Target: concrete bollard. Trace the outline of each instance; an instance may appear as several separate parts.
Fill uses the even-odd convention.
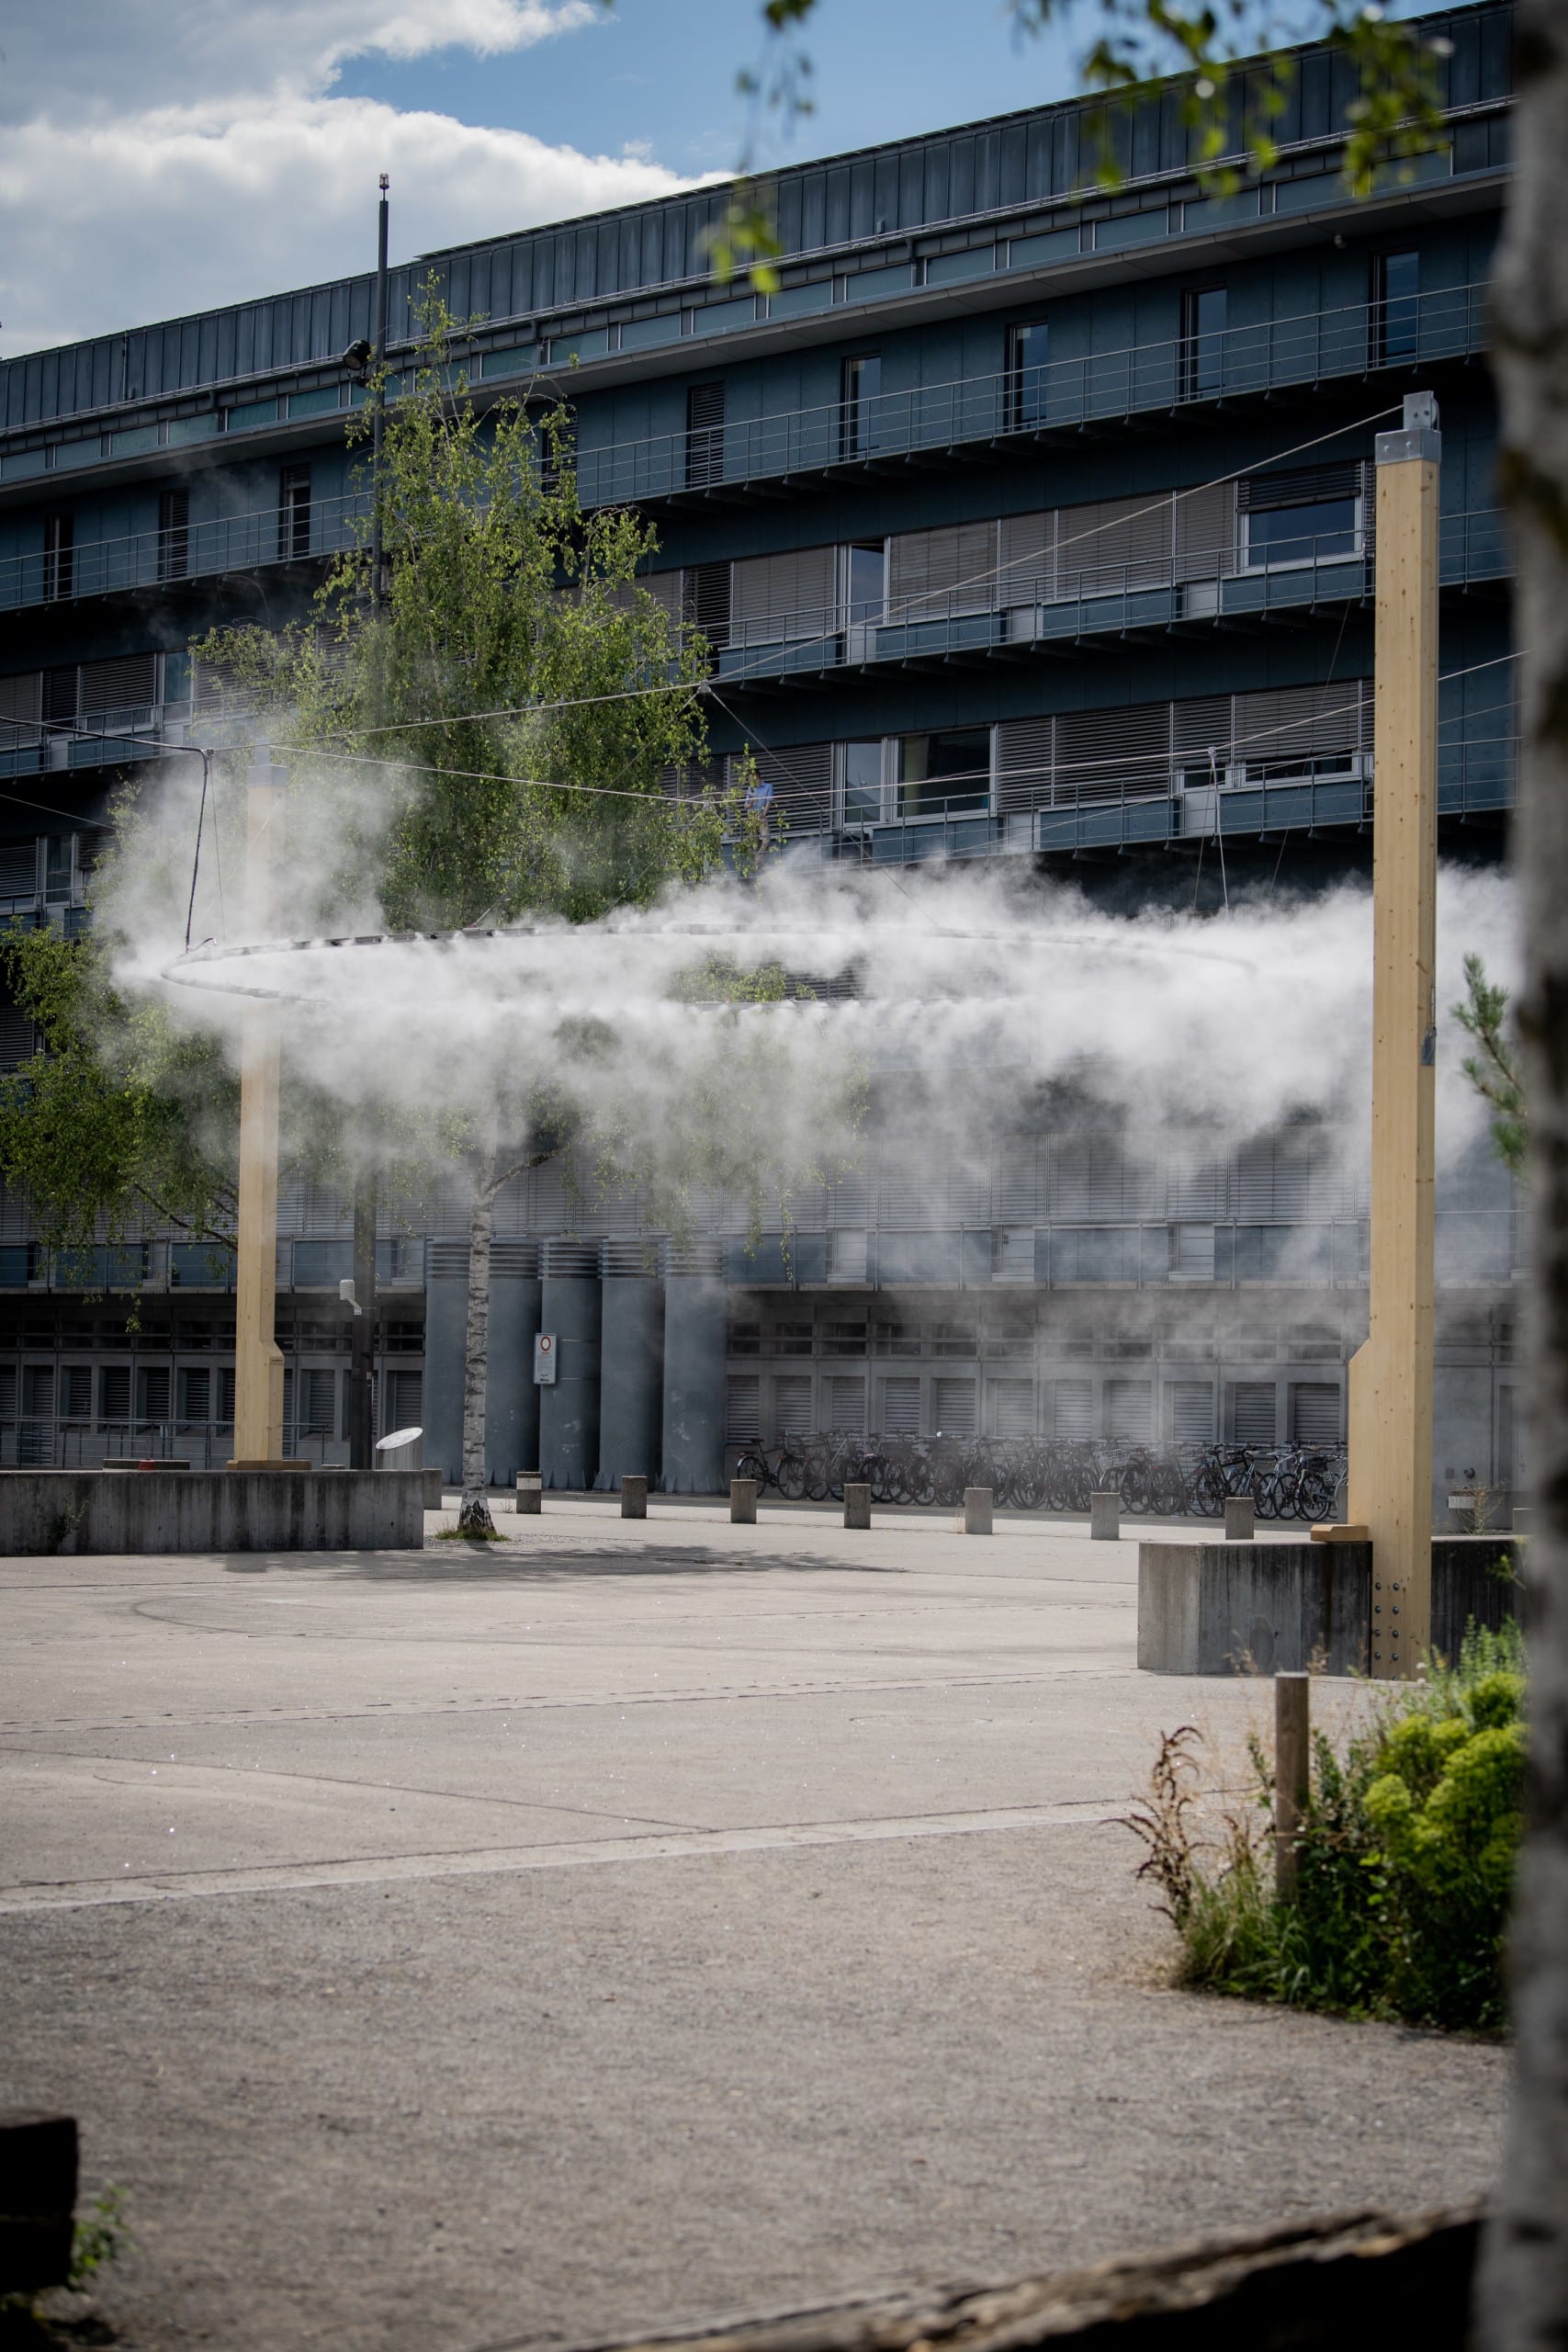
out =
[[[972,1487],[964,1488],[964,1531],[966,1534],[989,1535],[993,1532],[993,1489],[982,1487]]]
[[[732,1524],[753,1525],[757,1523],[757,1503],[758,1483],[755,1479],[732,1478],[730,1485],[730,1521]]]
[[[517,1513],[527,1515],[542,1515],[542,1476],[538,1471],[519,1473],[517,1477],[514,1507]]]
[[[444,1505],[444,1476],[440,1466],[427,1466],[423,1470],[423,1506],[426,1510],[439,1510]]]
[[[1090,1539],[1104,1540],[1119,1540],[1120,1496],[1118,1490],[1100,1490],[1090,1493]]]
[[[1253,1496],[1226,1496],[1224,1506],[1224,1533],[1225,1542],[1253,1541],[1256,1533],[1256,1505]]]
[[[649,1479],[645,1475],[623,1473],[620,1483],[621,1518],[630,1520],[646,1520],[648,1513]]]
[[[867,1484],[852,1484],[844,1487],[844,1525],[846,1529],[869,1530],[871,1523],[871,1487]]]

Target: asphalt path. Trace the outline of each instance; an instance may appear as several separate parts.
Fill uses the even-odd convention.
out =
[[[1120,1822],[1166,1727],[1200,1723],[1217,1785],[1240,1789],[1246,1731],[1267,1721],[1267,1684],[1143,1677],[1134,1668],[1136,1542],[1089,1543],[1080,1525],[1003,1519],[994,1538],[964,1538],[945,1517],[889,1512],[854,1534],[826,1511],[776,1510],[745,1529],[704,1505],[655,1502],[647,1522],[622,1522],[608,1502],[554,1502],[483,1552],[434,1540],[424,1554],[13,1561],[0,1565],[0,1968],[4,2102],[66,2108],[81,2119],[87,2185],[122,2184],[140,2249],[107,2276],[98,2301],[130,2347],[479,2352],[578,2342],[943,2280],[993,2280],[1235,2227],[1376,2203],[1413,2209],[1475,2192],[1493,2173],[1507,2060],[1492,2047],[1226,2003],[1169,1989],[1170,1944]],[[1322,1711],[1366,1703],[1344,1686],[1315,1685]]]

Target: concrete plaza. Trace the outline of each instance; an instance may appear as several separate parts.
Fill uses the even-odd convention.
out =
[[[1227,2228],[1377,2202],[1414,2209],[1483,2188],[1494,2166],[1507,2061],[1497,2049],[1172,1993],[1164,1979],[1171,1946],[1117,1816],[1144,1781],[1159,1730],[1197,1719],[1232,1759],[1269,1687],[1139,1677],[1134,1668],[1136,1538],[1094,1544],[1070,1523],[1007,1519],[991,1539],[961,1536],[948,1516],[888,1512],[852,1534],[829,1511],[778,1509],[739,1529],[716,1507],[655,1501],[646,1523],[622,1522],[610,1502],[550,1499],[487,1551],[436,1543],[423,1555],[16,1560],[0,1566],[0,1961],[6,1990],[4,2102],[63,2107],[81,2118],[86,2184],[122,2183],[141,2251],[107,2278],[98,2301],[131,2347],[479,2352],[575,2342],[935,2280],[999,2278]]]

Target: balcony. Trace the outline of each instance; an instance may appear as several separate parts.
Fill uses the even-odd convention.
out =
[[[0,563],[0,610],[78,602],[148,589],[175,594],[188,581],[319,560],[360,544],[370,504],[365,493],[351,494],[190,522],[171,529],[153,528],[102,540],[78,539],[66,550],[42,550],[9,557]]]
[[[1235,552],[1113,563],[1079,560],[1076,548],[1043,561],[1054,576],[1032,585],[1029,602],[1016,601],[1005,565],[988,577],[895,604],[825,606],[756,616],[731,624],[716,658],[717,676],[731,685],[773,685],[829,672],[1033,658],[1043,651],[1070,652],[1089,642],[1213,624],[1260,625],[1277,617],[1297,622],[1316,609],[1368,600],[1375,588],[1373,556],[1362,532],[1340,532],[1283,542],[1261,564],[1237,562]],[[1498,509],[1445,515],[1440,524],[1439,576],[1445,588],[1470,589],[1502,583],[1511,578],[1512,562],[1505,516]]]
[[[1389,302],[1371,301],[1094,354],[1054,357],[1042,366],[673,432],[631,442],[581,447],[578,452],[579,492],[586,507],[744,495],[750,486],[841,472],[873,473],[896,461],[989,445],[1021,453],[1040,439],[1152,413],[1212,410],[1283,390],[1383,375],[1401,378],[1472,357],[1486,348],[1486,286],[1480,281]]]

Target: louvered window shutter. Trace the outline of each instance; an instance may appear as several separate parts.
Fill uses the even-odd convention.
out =
[[[810,1374],[776,1375],[773,1379],[773,1441],[791,1435],[805,1436],[812,1431],[812,1381]]]
[[[999,527],[998,605],[1002,608],[1026,606],[1051,601],[1055,594],[1055,551],[1057,518],[1054,511],[1003,516]]]
[[[1306,468],[1268,471],[1256,477],[1243,478],[1235,486],[1238,506],[1245,512],[1261,512],[1318,502],[1351,498],[1359,494],[1362,485],[1361,461],[1347,460]]]
[[[55,727],[73,725],[77,718],[79,673],[75,664],[45,671],[42,681],[42,715],[45,725]]]
[[[1059,715],[1055,724],[1055,798],[1059,803],[1099,802],[1166,794],[1170,786],[1170,705],[1162,703]]]
[[[1107,501],[1061,509],[1057,516],[1057,594],[1066,597],[1116,594],[1127,589],[1162,585],[1170,579],[1174,509],[1170,499],[1145,496]]]
[[[829,743],[789,746],[777,751],[753,747],[759,777],[772,787],[774,808],[784,813],[790,826],[798,831],[824,830],[831,821],[833,746]]]
[[[28,736],[35,731],[40,719],[42,678],[40,673],[21,673],[0,679],[0,744],[13,744],[20,736]]]
[[[730,616],[731,566],[727,560],[688,567],[683,573],[683,601],[686,618],[705,636],[711,645],[719,649],[728,642]]]
[[[1036,1140],[1029,1136],[1005,1145],[998,1153],[993,1179],[993,1212],[998,1222],[1004,1225],[1032,1224],[1039,1211],[1039,1185]]]
[[[1177,498],[1174,508],[1174,577],[1179,581],[1214,579],[1234,569],[1235,553],[1236,485],[1222,482]]]
[[[732,567],[730,643],[741,645],[767,645],[826,634],[833,628],[837,548],[828,546],[737,560]]]
[[[994,519],[931,531],[897,536],[889,539],[888,621],[914,626],[923,620],[992,610],[997,603],[998,526]]]
[[[1371,681],[1352,679],[1337,683],[1236,695],[1234,715],[1235,757],[1246,763],[1249,773],[1262,774],[1270,768],[1294,769],[1308,762],[1340,763],[1371,743]]]
[[[724,430],[726,386],[720,381],[690,387],[687,396],[686,482],[693,486],[704,486],[721,481],[724,470]]]
[[[672,621],[679,621],[684,616],[683,572],[677,568],[650,573],[639,578],[637,584],[644,588]]]
[[[997,729],[997,806],[999,812],[1009,813],[1048,803],[1052,781],[1054,723],[1050,717],[1004,721]]]
[[[80,710],[85,717],[150,706],[155,702],[157,690],[157,654],[147,652],[82,664],[80,681]]]
[[[21,897],[31,898],[36,895],[38,881],[38,858],[36,838],[29,838],[22,842],[12,842],[0,844],[0,899]]]

